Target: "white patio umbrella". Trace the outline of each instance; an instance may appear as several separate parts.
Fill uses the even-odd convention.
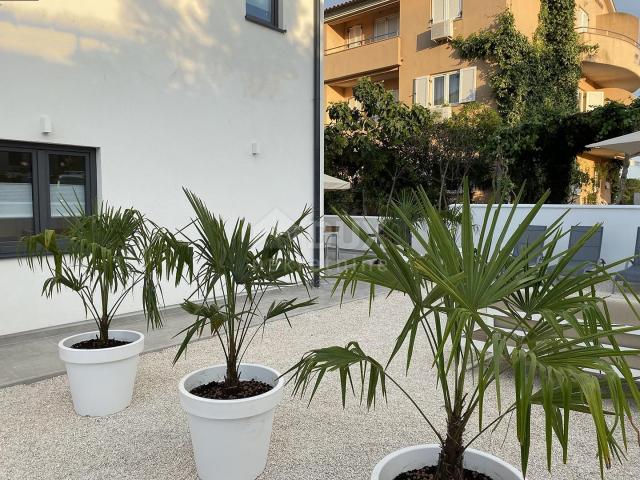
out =
[[[349,190],[351,187],[350,183],[346,181],[324,174],[324,191],[330,191]]]
[[[640,154],[640,131],[638,131],[633,133],[613,138],[588,145],[587,148],[603,149],[622,153],[630,158]]]

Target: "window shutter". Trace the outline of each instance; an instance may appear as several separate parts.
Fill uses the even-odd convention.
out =
[[[349,46],[350,48],[362,45],[361,44],[362,36],[362,25],[355,25],[350,27],[348,31],[349,41]]]
[[[427,107],[428,105],[428,77],[420,77],[415,79],[414,78],[413,87],[414,85],[414,90],[413,94],[414,104],[418,104]]]
[[[476,100],[476,85],[477,67],[472,67],[468,68],[460,69],[460,103],[472,102]]]
[[[398,15],[393,15],[389,17],[388,18],[388,25],[387,29],[389,31],[387,32],[390,37],[395,36],[399,33],[399,19]]]
[[[587,30],[589,27],[589,15],[584,9],[580,8],[578,14],[577,22],[578,24],[579,31],[583,32]]]
[[[448,1],[448,6],[447,19],[454,19],[460,16],[461,12],[461,6],[462,8],[461,1],[463,0],[445,0]]]
[[[380,18],[375,20],[374,29],[374,41],[382,40],[386,38],[388,32],[387,23],[387,18]]]
[[[585,97],[584,92],[579,89],[578,88],[577,94],[577,98],[579,109],[580,112],[584,112],[585,108]]]
[[[604,92],[598,91],[590,91],[586,93],[586,106],[585,111],[590,111],[605,104]]]
[[[432,19],[433,23],[441,22],[445,20],[445,3],[449,0],[432,0]]]

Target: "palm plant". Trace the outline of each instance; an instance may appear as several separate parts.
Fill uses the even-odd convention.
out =
[[[185,189],[185,193],[195,215],[191,223],[175,234],[164,231],[163,248],[156,249],[155,255],[162,254],[163,258],[155,261],[167,277],[175,275],[176,284],[186,280],[194,288],[182,305],[183,310],[195,317],[194,322],[183,330],[184,338],[174,359],[174,363],[184,354],[191,339],[202,336],[206,331],[219,340],[226,359],[225,387],[234,388],[240,383],[239,367],[248,348],[260,330],[250,328],[256,325],[264,326],[268,320],[281,315],[287,316],[291,311],[314,304],[316,299],[297,300],[297,298],[272,302],[263,312],[262,300],[268,290],[300,283],[307,288],[310,280],[310,269],[304,258],[299,238],[306,236],[306,228],[301,224],[311,211],[306,208],[299,218],[285,231],[279,232],[277,225],[266,235],[261,233],[254,235],[250,224],[240,218],[229,233],[225,221],[220,217],[216,217],[196,195]],[[189,266],[188,274],[182,275],[183,266]]]
[[[87,214],[81,211],[73,211],[65,204],[68,220],[64,233],[60,234],[51,229],[23,239],[27,254],[26,262],[31,269],[39,268],[47,270],[50,275],[43,284],[42,292],[48,299],[64,287],[76,292],[82,301],[86,314],[92,317],[98,328],[98,344],[104,346],[108,345],[111,323],[123,301],[140,283],[144,283],[143,296],[150,305],[157,304],[159,291],[149,279],[149,274],[155,270],[148,261],[158,257],[145,254],[153,251],[156,228],[138,211],[131,208],[125,209],[102,205],[96,214]],[[162,326],[158,310],[151,312],[148,318],[152,326]]]
[[[346,270],[334,275],[336,289],[344,294],[360,282],[371,284],[371,302],[377,286],[406,295],[414,305],[385,364],[366,354],[357,342],[309,351],[290,371],[295,394],[314,396],[326,373],[339,372],[343,405],[349,384],[354,389],[353,376],[359,376],[360,394],[370,408],[378,397],[385,397],[390,382],[407,395],[442,446],[435,479],[462,480],[464,451],[478,438],[495,427],[507,416],[515,414],[517,438],[521,447],[521,467],[526,475],[531,441],[531,417],[534,411],[544,414],[547,464],[550,470],[554,438],[562,448],[562,461],[567,461],[572,412],[589,414],[595,426],[597,451],[602,475],[614,458],[621,459],[627,446],[626,419],[633,426],[631,404],[639,405],[640,395],[624,356],[639,355],[640,351],[620,349],[615,337],[634,328],[614,328],[604,299],[597,294],[596,286],[611,279],[605,267],[573,276],[562,275],[562,271],[590,235],[570,249],[558,253],[557,244],[562,237],[560,217],[549,229],[545,236],[529,246],[516,258],[510,254],[546,200],[546,194],[517,226],[513,224],[517,200],[500,228],[501,205],[488,205],[475,236],[468,189],[465,188],[459,228],[460,243],[422,190],[416,192],[427,223],[428,237],[396,208],[396,212],[426,254],[419,253],[401,237],[380,236],[377,243],[346,213],[339,216],[369,247],[371,253],[353,260]],[[387,370],[390,362],[406,347],[406,369],[410,368],[418,333],[425,336],[434,362],[429,367],[435,371],[446,417],[446,431],[437,430],[431,412],[424,411]],[[506,401],[501,391],[501,371],[512,371],[516,397]],[[485,393],[495,387],[499,412],[497,418],[485,418]],[[544,251],[544,260],[530,268],[529,259]],[[469,423],[478,414],[479,431],[469,431]],[[473,340],[478,331],[485,340],[483,346]],[[606,409],[602,404],[605,398],[611,400]],[[372,266],[370,258],[383,260]]]
[[[402,214],[403,218],[409,220],[413,226],[418,227],[423,221],[423,212],[419,204],[416,200],[414,192],[410,190],[404,190],[394,199],[389,201],[385,210],[385,214],[380,220],[380,233],[391,237],[396,236],[400,236],[410,242],[411,235],[408,227],[400,217],[395,213],[399,210]]]

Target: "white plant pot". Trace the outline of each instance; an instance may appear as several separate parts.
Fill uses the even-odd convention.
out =
[[[377,464],[371,476],[371,480],[393,480],[401,473],[437,464],[441,449],[440,445],[434,444],[430,445],[422,445],[405,448],[391,453]],[[464,468],[473,471],[484,474],[495,480],[523,480],[522,474],[512,466],[496,457],[478,450],[469,448],[465,452],[463,464]]]
[[[240,366],[240,378],[244,380],[256,380],[275,386],[269,392],[253,397],[235,400],[215,400],[202,398],[189,393],[194,388],[211,382],[224,380],[227,365],[219,365],[202,369],[188,374],[179,383],[180,403],[188,415],[194,455],[198,474],[201,480],[254,480],[264,469],[266,464],[275,409],[282,399],[284,382],[277,371],[261,365],[244,364]]]
[[[119,330],[113,330],[108,333],[111,339],[132,342],[126,345],[111,348],[86,350],[70,348],[72,344],[98,337],[98,332],[85,333],[68,337],[58,343],[60,359],[65,363],[74,407],[77,414],[84,416],[104,416],[118,412],[126,408],[131,403],[135,381],[138,359],[144,347],[144,335],[135,331]]]

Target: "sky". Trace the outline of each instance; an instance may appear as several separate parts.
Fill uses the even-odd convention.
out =
[[[618,11],[632,13],[636,15],[640,16],[640,0],[615,0],[616,6]],[[336,0],[328,0],[331,2],[337,3]]]

